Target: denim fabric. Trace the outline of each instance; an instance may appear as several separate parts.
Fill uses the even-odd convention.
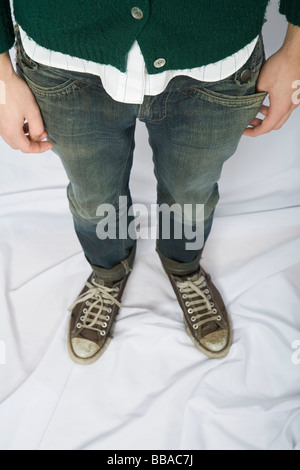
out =
[[[128,196],[128,208],[132,203],[129,186],[135,143],[134,137],[137,118],[146,124],[153,153],[154,169],[157,180],[157,203],[170,205],[203,204],[205,208],[204,245],[198,250],[186,250],[186,238],[177,239],[172,235],[164,240],[159,230],[157,250],[165,269],[176,274],[185,274],[197,270],[204,246],[212,227],[214,212],[219,199],[218,183],[223,165],[235,152],[244,130],[258,113],[267,93],[256,93],[256,85],[262,65],[266,61],[262,34],[252,55],[244,66],[233,75],[219,82],[200,82],[184,75],[176,77],[170,82],[164,92],[156,96],[146,96],[142,105],[126,104],[114,101],[105,91],[98,76],[67,71],[38,64],[27,56],[17,36],[17,72],[29,85],[40,108],[49,139],[54,145],[54,152],[60,157],[70,181],[67,192],[76,232],[88,260],[95,272],[109,280],[115,280],[126,273],[125,261],[132,269],[135,253],[136,240],[128,238],[99,240],[96,231],[97,225],[101,219],[96,213],[100,204],[112,204],[119,212],[119,196]],[[190,222],[194,228],[199,221],[195,219]],[[128,223],[132,223],[133,217],[128,217]]]

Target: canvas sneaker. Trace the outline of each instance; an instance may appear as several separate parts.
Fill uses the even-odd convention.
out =
[[[86,283],[84,288],[77,299],[69,309],[71,313],[71,318],[69,328],[68,347],[71,358],[78,364],[87,365],[92,363],[101,357],[109,345],[112,337],[117,315],[121,307],[121,300],[130,272],[123,279],[117,282],[109,282],[98,279],[95,274],[92,274]]]
[[[173,275],[167,272],[174,290],[184,314],[184,322],[188,333],[195,345],[199,349],[210,358],[220,358],[224,357],[228,354],[232,344],[232,331],[228,314],[221,296],[219,292],[212,282],[210,277],[201,266],[198,271],[191,275],[183,276]]]

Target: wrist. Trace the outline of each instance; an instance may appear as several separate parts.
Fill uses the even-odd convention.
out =
[[[0,79],[6,81],[4,80],[8,80],[13,75],[14,71],[13,66],[11,61],[10,56],[8,52],[7,52],[0,54]]]
[[[281,51],[285,53],[287,56],[293,60],[300,60],[300,27],[295,25],[289,24],[284,42],[281,48]]]

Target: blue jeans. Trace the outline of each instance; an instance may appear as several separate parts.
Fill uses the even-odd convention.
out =
[[[233,75],[219,82],[203,82],[184,76],[175,77],[159,96],[146,96],[142,105],[126,104],[114,101],[105,91],[99,77],[93,75],[67,71],[39,64],[29,58],[23,48],[16,27],[17,39],[17,73],[26,81],[33,93],[40,108],[49,139],[54,145],[54,152],[60,157],[70,181],[67,192],[76,232],[87,259],[96,273],[106,280],[117,281],[133,267],[137,241],[129,237],[100,240],[96,232],[101,217],[96,212],[101,204],[111,204],[119,214],[119,196],[126,196],[128,207],[132,205],[129,183],[135,145],[135,130],[137,118],[146,124],[152,149],[157,186],[157,205],[204,204],[204,243],[195,250],[186,250],[186,237],[176,238],[171,230],[170,237],[165,239],[159,230],[157,242],[157,251],[165,269],[174,274],[190,274],[198,269],[203,249],[212,227],[214,212],[219,199],[218,185],[223,165],[235,152],[244,130],[258,113],[267,93],[256,93],[256,85],[262,65],[266,61],[262,34],[252,55],[244,66]],[[199,221],[196,217],[190,222],[194,228]],[[128,220],[129,225],[133,219],[132,215]]]

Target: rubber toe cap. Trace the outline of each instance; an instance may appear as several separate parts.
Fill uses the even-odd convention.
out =
[[[97,344],[93,342],[86,339],[80,338],[73,338],[71,342],[72,342],[72,347],[75,355],[80,358],[83,359],[87,359],[91,358],[96,355],[100,348]]]
[[[227,330],[222,329],[208,335],[201,339],[201,343],[205,346],[205,348],[214,353],[218,353],[224,350],[228,344],[229,334]]]

